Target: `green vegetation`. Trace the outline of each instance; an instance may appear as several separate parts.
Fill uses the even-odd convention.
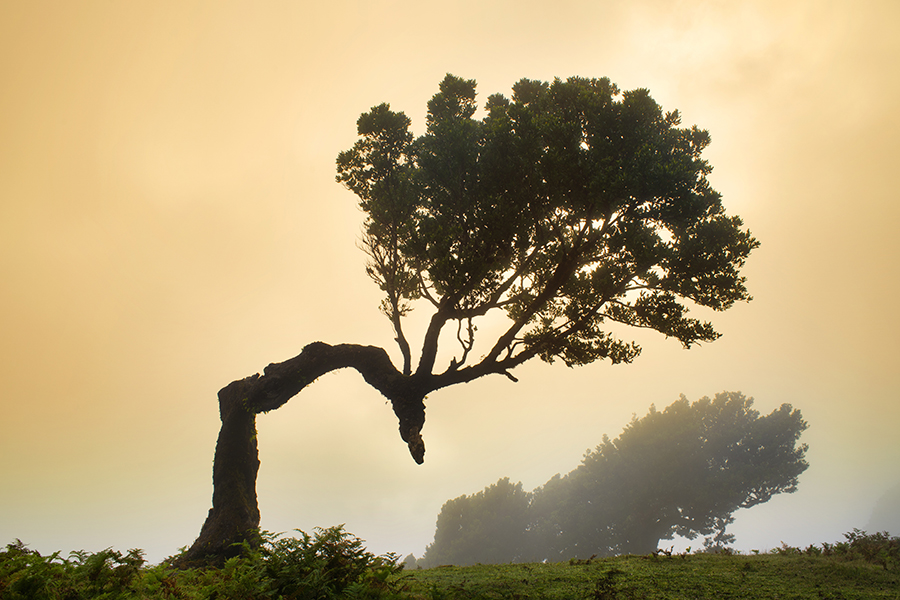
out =
[[[542,563],[438,568],[403,571],[394,553],[378,557],[366,551],[361,541],[337,526],[294,538],[264,534],[262,546],[256,548],[244,543],[242,555],[230,559],[220,568],[174,569],[170,560],[148,567],[138,549],[123,553],[109,549],[96,553],[72,552],[66,560],[57,553],[44,557],[17,541],[0,552],[0,598],[7,600],[68,600],[93,599],[120,600],[218,599],[222,600],[291,599],[449,600],[528,599],[674,599],[687,598],[872,599],[900,597],[900,539],[884,533],[870,534],[857,530],[844,535],[846,541],[801,549],[783,545],[769,554],[740,555],[730,550],[689,554],[657,551],[647,555],[578,560],[561,563]]]
[[[244,542],[240,555],[227,560],[221,568],[199,568],[177,569],[171,565],[179,557],[174,557],[156,566],[146,566],[140,550],[131,550],[126,554],[109,549],[94,554],[73,551],[68,559],[61,558],[58,552],[46,557],[28,548],[18,540],[0,553],[0,596],[3,600],[158,599],[242,599],[319,599],[354,598],[376,600],[409,597],[399,595],[400,585],[398,575],[402,569],[395,554],[376,556],[366,551],[361,540],[337,527],[318,529],[313,536],[301,531],[299,538],[285,537],[264,533],[259,548]]]
[[[501,598],[536,599],[691,599],[829,598],[852,599],[898,598],[900,591],[900,568],[887,570],[875,564],[857,560],[852,561],[801,554],[787,556],[774,554],[746,556],[717,554],[623,556],[580,562],[548,564],[541,563],[460,567],[441,567],[416,572],[408,588],[423,598],[497,599]]]

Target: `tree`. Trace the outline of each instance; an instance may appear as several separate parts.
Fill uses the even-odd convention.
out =
[[[469,564],[480,546],[492,545],[499,562],[555,560],[596,555],[647,554],[657,549],[658,540],[680,535],[690,539],[707,534],[707,546],[721,546],[734,540],[725,531],[735,511],[768,501],[775,494],[796,492],[799,476],[808,466],[805,457],[807,446],[797,442],[807,425],[799,411],[786,404],[764,417],[751,408],[753,400],[738,392],[722,392],[712,400],[705,397],[691,404],[684,396],[660,413],[653,406],[643,419],[635,418],[613,442],[605,435],[595,450],[587,452],[580,466],[562,478],[558,474],[528,496],[525,511],[518,504],[504,517],[502,537],[496,534],[497,526],[490,520],[497,511],[482,510],[479,495],[459,498],[443,505],[434,539],[425,556],[438,555],[444,563]]]
[[[367,272],[384,293],[382,309],[393,327],[403,364],[395,367],[384,348],[364,345],[311,343],[295,357],[223,388],[219,393],[221,425],[213,467],[213,506],[197,540],[181,559],[182,563],[224,559],[238,542],[256,543],[259,518],[255,485],[259,465],[255,437],[255,414],[277,409],[321,375],[336,369],[353,368],[390,401],[414,461],[424,461],[425,394],[495,373],[515,379],[510,371],[534,357],[579,366],[604,358],[614,363],[631,361],[641,352],[637,344],[616,338],[608,327],[615,324],[656,330],[679,340],[685,347],[718,338],[711,324],[687,316],[689,303],[722,310],[750,298],[739,270],[757,243],[737,217],[728,217],[706,177],[712,169],[700,155],[711,139],[706,131],[681,127],[678,112],[663,113],[645,89],[621,93],[609,80],[574,78],[547,83],[522,79],[513,88],[512,100],[498,94],[488,97],[483,119],[476,119],[475,82],[448,75],[428,104],[426,134],[414,139],[407,116],[383,104],[362,115],[357,122],[359,141],[337,157],[337,180],[356,194],[365,216],[363,244],[369,258]],[[402,321],[415,306],[432,310],[415,365]],[[497,312],[507,318],[506,330],[474,357],[476,320]],[[455,336],[456,352],[448,364],[437,365],[439,339],[446,332]]]
[[[525,549],[527,532],[522,525],[527,522],[531,494],[523,490],[521,483],[512,484],[508,478],[501,478],[498,482],[471,496],[464,495],[448,501],[442,506],[437,522],[434,542],[426,548],[423,563],[429,566],[448,564],[464,566],[478,563],[489,564],[516,562]]]
[[[791,493],[797,489],[799,475],[808,467],[805,457],[807,446],[797,442],[807,425],[799,411],[786,404],[764,417],[752,408],[753,400],[738,392],[725,392],[690,403],[684,396],[660,413],[653,408],[643,419],[634,419],[614,442],[605,437],[599,446],[585,455],[581,465],[562,480],[562,491],[555,491],[554,511],[544,510],[536,529],[553,542],[553,551],[562,556],[586,554],[646,554],[656,549],[659,540],[679,535],[691,539],[716,532],[717,542],[730,540],[724,531],[734,511],[768,501],[774,494]],[[534,504],[539,508],[545,501],[536,490]]]

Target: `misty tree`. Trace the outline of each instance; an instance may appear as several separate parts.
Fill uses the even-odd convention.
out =
[[[498,482],[473,495],[459,497],[446,502],[438,515],[434,541],[426,549],[422,562],[429,567],[447,564],[464,566],[478,563],[489,564],[516,562],[526,555],[528,540],[527,525],[532,494],[524,491],[521,483],[512,484],[508,478],[501,478]]]
[[[337,369],[352,368],[389,400],[399,422],[400,434],[417,464],[424,460],[425,395],[436,390],[491,374],[516,379],[510,371],[533,358],[581,366],[603,358],[615,363],[630,362],[641,352],[637,344],[613,335],[613,329],[648,328],[677,339],[686,347],[718,338],[711,324],[687,316],[691,303],[720,311],[749,298],[740,269],[757,243],[737,217],[725,215],[720,196],[706,180],[712,168],[700,155],[711,139],[705,130],[681,127],[678,111],[664,113],[645,89],[621,92],[607,79],[572,78],[548,83],[523,79],[514,85],[511,100],[499,94],[488,97],[482,118],[476,119],[476,82],[448,75],[428,104],[426,134],[414,139],[408,117],[383,103],[358,118],[358,142],[337,157],[337,180],[357,195],[365,217],[363,244],[368,255],[367,272],[383,292],[382,310],[392,325],[402,362],[395,365],[383,347],[311,342],[295,357],[224,387],[219,393],[221,428],[214,457],[212,507],[196,541],[180,563],[220,560],[236,551],[233,543],[258,541],[256,414],[277,409],[321,375]],[[412,308],[430,311],[430,319],[415,356],[403,325]],[[505,324],[502,333],[492,340],[476,339],[477,320],[496,314]],[[451,355],[446,361],[438,361],[439,341]]]
[[[447,501],[438,517],[435,537],[424,557],[428,565],[551,560],[622,554],[647,554],[657,549],[659,541],[678,535],[693,539],[706,534],[706,547],[727,545],[735,538],[726,532],[736,510],[762,504],[778,493],[793,493],[797,488],[799,475],[809,467],[804,457],[808,446],[797,442],[807,425],[799,411],[786,404],[764,417],[752,408],[753,400],[738,392],[722,392],[713,399],[703,398],[691,404],[684,396],[660,413],[654,407],[641,419],[634,418],[617,439],[611,441],[605,434],[599,447],[586,453],[580,465],[565,476],[556,475],[531,494],[521,492],[516,496],[500,492],[516,488],[506,479],[480,493]],[[481,546],[492,548],[487,561]],[[506,515],[496,505],[505,500]],[[504,514],[496,524],[493,520],[497,514]]]
[[[587,453],[578,469],[534,494],[533,529],[551,556],[570,556],[598,554],[646,554],[655,550],[660,540],[678,535],[691,539],[708,534],[718,545],[733,539],[724,531],[735,511],[763,503],[780,493],[793,493],[797,488],[799,475],[809,467],[804,457],[808,446],[797,442],[807,426],[800,412],[786,403],[765,417],[752,408],[753,400],[738,392],[723,392],[710,399],[705,397],[691,404],[684,396],[660,413],[653,408],[641,419],[635,418],[613,442],[605,435],[599,447]]]

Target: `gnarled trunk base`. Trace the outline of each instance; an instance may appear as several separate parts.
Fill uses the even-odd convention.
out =
[[[213,476],[214,490],[212,507],[197,539],[187,552],[176,560],[175,565],[184,568],[195,566],[221,566],[228,558],[239,555],[242,543],[258,544],[260,516],[256,492],[256,481],[259,464],[254,412],[247,405],[246,390],[255,377],[231,383],[219,392],[220,412],[222,423],[216,447]]]
[[[239,555],[243,543],[257,545],[261,542],[259,528],[260,517],[256,492],[256,481],[259,465],[255,424],[255,414],[277,409],[321,375],[337,369],[352,367],[362,374],[365,380],[388,398],[400,422],[400,433],[416,463],[423,463],[425,448],[420,434],[425,418],[424,396],[433,389],[427,382],[399,373],[383,350],[375,347],[344,344],[336,346],[317,342],[307,345],[299,355],[285,362],[269,365],[262,376],[256,375],[231,383],[219,392],[221,427],[216,447],[213,471],[213,505],[197,539],[187,552],[174,560],[173,564],[181,568],[222,565],[228,558]]]

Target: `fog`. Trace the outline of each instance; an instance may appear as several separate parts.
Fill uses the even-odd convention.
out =
[[[261,526],[275,532],[343,524],[373,551],[422,554],[442,503],[507,477],[529,490],[576,466],[585,452],[655,404],[662,408],[684,394],[691,400],[728,390],[750,395],[763,415],[788,402],[808,420],[809,465],[796,492],[734,515],[735,547],[743,551],[841,540],[844,532],[888,521],[879,516],[900,483],[900,327],[895,229],[900,211],[893,180],[898,161],[900,8],[895,2],[587,2],[457,2],[453,7],[401,0],[361,3],[337,0],[317,6],[291,2],[3,3],[0,8],[0,524],[0,544],[19,538],[41,552],[139,547],[155,562],[194,540],[210,506],[212,456],[219,424],[217,390],[298,353],[311,340],[381,345],[397,356],[389,322],[378,312],[379,292],[366,275],[359,243],[363,218],[354,195],[334,182],[336,155],[354,143],[358,115],[383,101],[411,116],[416,134],[424,132],[425,105],[446,73],[478,80],[480,102],[523,78],[608,77],[622,89],[648,88],[658,103],[711,133],[712,184],[761,243],[744,269],[753,301],[709,317],[723,338],[689,351],[653,332],[638,332],[643,353],[633,365],[523,365],[514,383],[500,376],[442,390],[427,398],[425,465],[411,460],[389,405],[354,372],[330,373],[279,410],[259,417]]]

